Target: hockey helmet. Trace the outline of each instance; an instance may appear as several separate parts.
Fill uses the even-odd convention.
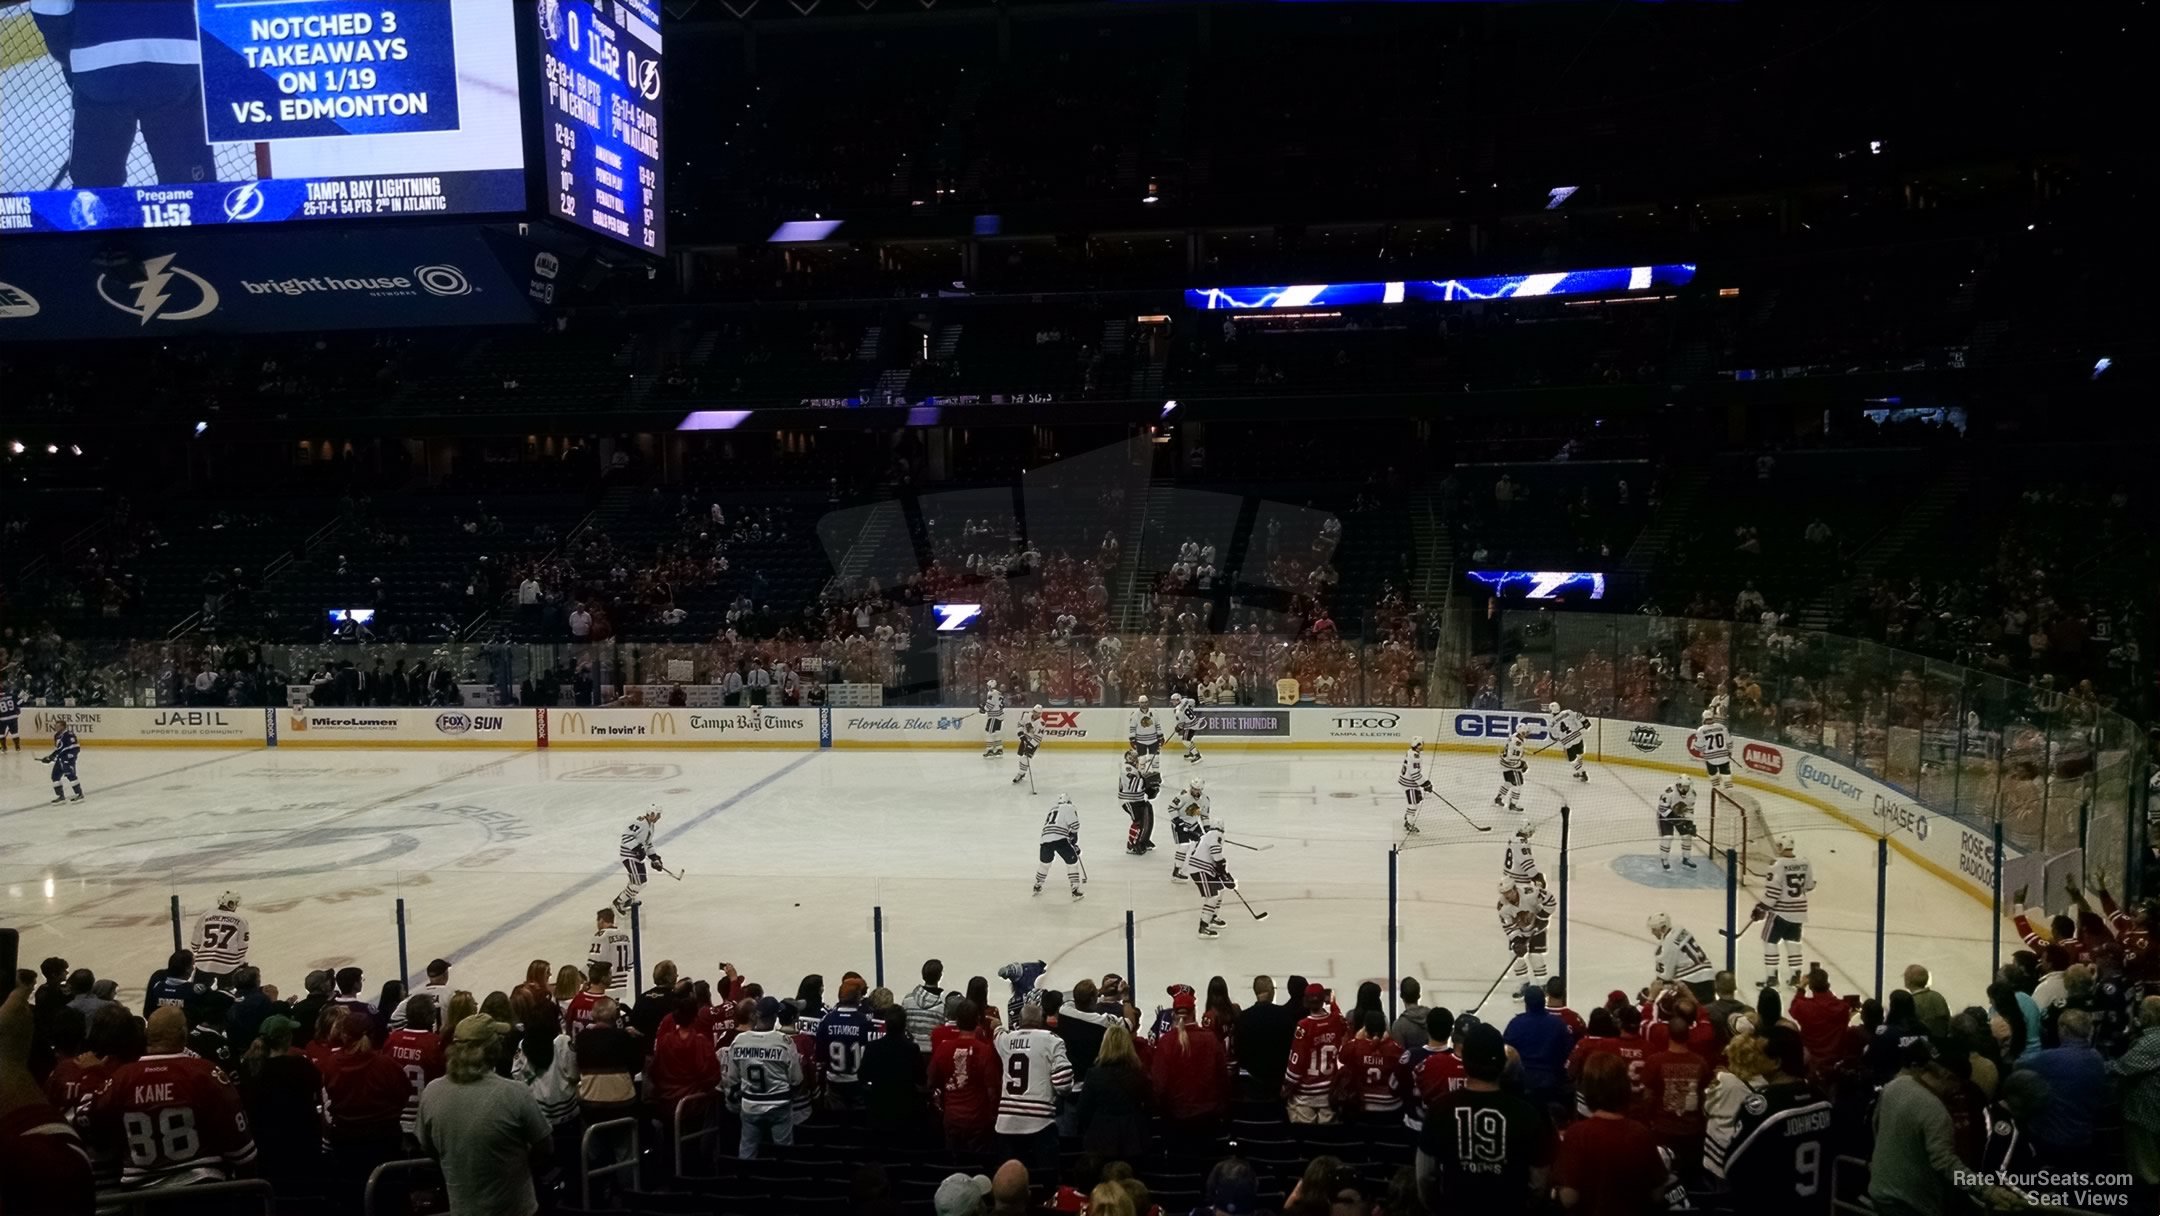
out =
[[[1147,707],[1150,703],[1149,698],[1144,694],[1137,696],[1136,704],[1141,707]]]
[[[1072,800],[1069,795],[1062,793],[1057,796],[1056,805],[1070,805]]]
[[[641,818],[652,822],[656,822],[661,818],[662,814],[661,808],[656,804],[649,804],[647,811],[642,814]]]
[[[1512,737],[1516,739],[1527,739],[1529,734],[1529,727],[1526,722],[1518,721],[1512,732]]]
[[[1692,793],[1692,783],[1691,778],[1684,774],[1675,779],[1674,788],[1681,794]]]
[[[1416,751],[1421,750],[1424,742],[1421,736],[1414,736],[1410,741],[1409,746],[1412,751]]]
[[[1128,766],[1136,766],[1139,758],[1136,750],[1129,747],[1124,756],[1124,763]]]
[[[1559,702],[1555,701],[1547,704],[1545,708],[1546,713],[1550,715],[1558,715],[1561,711],[1561,706]]]
[[[1502,898],[1519,897],[1519,892],[1515,883],[1509,880],[1502,880],[1498,885],[1498,892]]]
[[[234,911],[240,906],[241,898],[238,893],[228,890],[219,896],[217,902],[217,908],[222,911]]]
[[[1779,856],[1790,856],[1794,855],[1796,847],[1793,837],[1789,833],[1775,837],[1774,846]]]
[[[1672,921],[1668,913],[1658,912],[1650,915],[1647,919],[1646,925],[1649,931],[1654,937],[1661,938],[1671,931]]]
[[[1715,722],[1717,718],[1716,709],[1705,709],[1701,715],[1701,723],[1708,724]]]
[[[1534,833],[1535,829],[1534,825],[1526,822],[1517,827],[1515,834],[1517,838],[1526,841],[1530,840]]]
[[[994,679],[990,679],[985,682],[986,691],[994,691],[999,687],[998,682]]]
[[[1203,792],[1204,788],[1204,782],[1202,778],[1196,776],[1191,781],[1189,785],[1190,791],[1195,794],[1199,794]]]

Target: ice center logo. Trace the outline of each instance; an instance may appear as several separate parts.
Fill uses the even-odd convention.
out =
[[[144,278],[129,284],[125,298],[117,297],[109,285],[109,275],[100,274],[95,284],[100,297],[113,308],[137,317],[144,327],[153,320],[184,321],[199,319],[217,311],[221,302],[219,294],[213,285],[201,276],[173,264],[177,254],[167,254],[144,261]],[[191,299],[192,303],[180,308],[179,303]]]

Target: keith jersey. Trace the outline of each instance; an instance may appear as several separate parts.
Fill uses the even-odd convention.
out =
[[[1587,730],[1587,722],[1583,715],[1572,709],[1563,709],[1552,721],[1549,728],[1551,733],[1564,747],[1573,745],[1582,739]]]

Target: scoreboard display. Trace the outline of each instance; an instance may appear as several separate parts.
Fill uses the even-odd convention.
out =
[[[0,0],[0,233],[63,232],[523,211],[528,200],[516,0]]]
[[[665,251],[662,123],[663,48],[657,0],[539,0],[536,12],[543,72],[538,103],[541,192],[552,216],[654,255]]]

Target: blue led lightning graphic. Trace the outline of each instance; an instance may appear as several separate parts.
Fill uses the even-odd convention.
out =
[[[1599,572],[1497,570],[1473,570],[1465,572],[1470,579],[1490,587],[1495,595],[1504,595],[1512,588],[1523,587],[1522,594],[1528,599],[1552,599],[1564,594],[1588,589],[1590,599],[1602,599],[1605,592],[1605,576]]]
[[[1682,263],[1433,280],[1191,288],[1185,292],[1187,307],[1204,310],[1262,311],[1322,306],[1392,305],[1408,301],[1437,302],[1561,296],[1639,291],[1682,286],[1694,280],[1696,265]]]
[[[982,613],[982,605],[978,603],[940,603],[932,606],[939,619],[935,629],[939,632],[960,631]]]

